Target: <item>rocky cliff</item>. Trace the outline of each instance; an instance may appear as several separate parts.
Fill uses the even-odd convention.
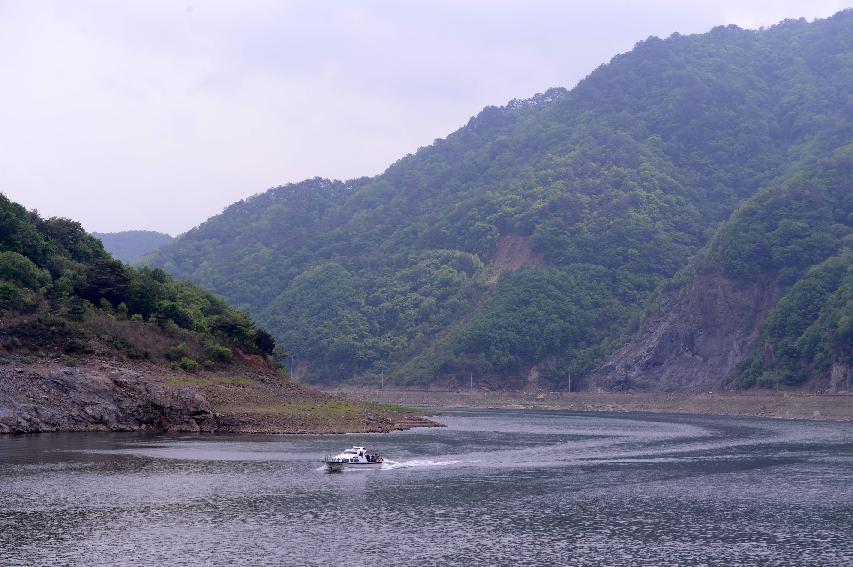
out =
[[[587,379],[584,387],[593,390],[707,391],[720,389],[738,362],[752,351],[763,316],[772,309],[781,294],[779,287],[773,282],[738,284],[720,273],[707,273],[695,276],[687,286],[663,293],[659,310],[647,317],[639,334],[631,341],[615,351],[600,368]]]
[[[188,388],[173,388],[146,380],[139,373],[132,370],[106,367],[100,371],[84,370],[75,368],[6,366],[0,370],[0,433],[16,432],[21,433],[56,431],[216,431],[219,426],[206,397]]]

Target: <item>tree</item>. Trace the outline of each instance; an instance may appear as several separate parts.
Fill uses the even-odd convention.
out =
[[[257,329],[255,335],[254,343],[257,349],[262,353],[269,356],[273,354],[276,344],[275,340],[271,334],[262,329]]]
[[[113,304],[119,303],[125,299],[131,286],[131,281],[126,269],[121,263],[108,257],[94,259],[86,265],[86,283],[78,291],[80,296],[96,304],[100,302],[100,298],[105,298]]]
[[[6,280],[6,281],[27,289],[36,290],[43,286],[48,284],[51,280],[50,274],[45,270],[40,269],[28,258],[17,252],[11,251],[0,252],[0,280]]]

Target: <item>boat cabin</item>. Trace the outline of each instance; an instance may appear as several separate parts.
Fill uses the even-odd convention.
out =
[[[379,453],[368,453],[365,447],[353,446],[353,447],[342,452],[334,457],[335,461],[357,464],[363,464],[382,463],[384,459],[382,457]]]

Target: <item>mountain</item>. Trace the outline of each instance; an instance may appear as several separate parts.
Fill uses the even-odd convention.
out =
[[[853,165],[853,143],[835,151],[830,157],[770,185],[742,204],[720,228],[706,248],[667,286],[657,307],[649,311],[638,336],[612,353],[605,364],[588,378],[586,386],[593,389],[708,390],[728,385],[738,388],[788,386],[800,386],[809,381],[813,389],[840,391],[853,369]]]
[[[119,260],[129,264],[135,262],[159,247],[172,241],[173,237],[167,234],[154,231],[133,230],[113,233],[91,233],[94,237],[100,239],[106,251]]]
[[[139,347],[119,332],[138,323],[155,331],[185,333],[199,343],[242,349],[249,353],[270,355],[275,343],[267,332],[257,327],[248,315],[233,308],[224,301],[186,281],[178,281],[159,269],[127,267],[110,255],[99,240],[85,232],[79,223],[63,218],[43,219],[0,194],[0,306],[8,314],[4,324],[7,345],[40,348],[59,348],[66,353],[85,352],[82,341],[98,332],[109,330],[118,349],[126,348],[130,357],[153,358],[163,353]],[[210,361],[220,359],[211,346]],[[200,360],[202,352],[193,352]]]
[[[151,254],[151,265],[205,286],[252,313],[285,346],[300,378],[317,381],[377,381],[380,372],[400,384],[467,383],[470,375],[488,386],[578,388],[617,346],[631,338],[659,293],[711,240],[733,211],[763,188],[799,173],[853,139],[853,10],[822,21],[788,21],[756,32],[726,25],[699,35],[650,38],[595,71],[570,91],[557,88],[531,98],[484,109],[459,130],[396,162],[381,175],[342,182],[318,178],[275,188],[236,204]]]
[[[395,408],[364,406],[308,390],[284,377],[268,358],[275,345],[273,338],[247,315],[187,281],[178,281],[159,269],[132,269],[107,254],[99,240],[86,233],[79,223],[61,218],[44,219],[0,194],[0,433],[81,430],[146,430],[307,432],[383,430],[421,423]]]

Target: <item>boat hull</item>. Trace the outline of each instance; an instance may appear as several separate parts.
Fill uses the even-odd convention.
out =
[[[369,470],[377,470],[382,468],[383,463],[357,463],[338,461],[324,461],[324,464],[328,472],[342,472],[346,469]]]

